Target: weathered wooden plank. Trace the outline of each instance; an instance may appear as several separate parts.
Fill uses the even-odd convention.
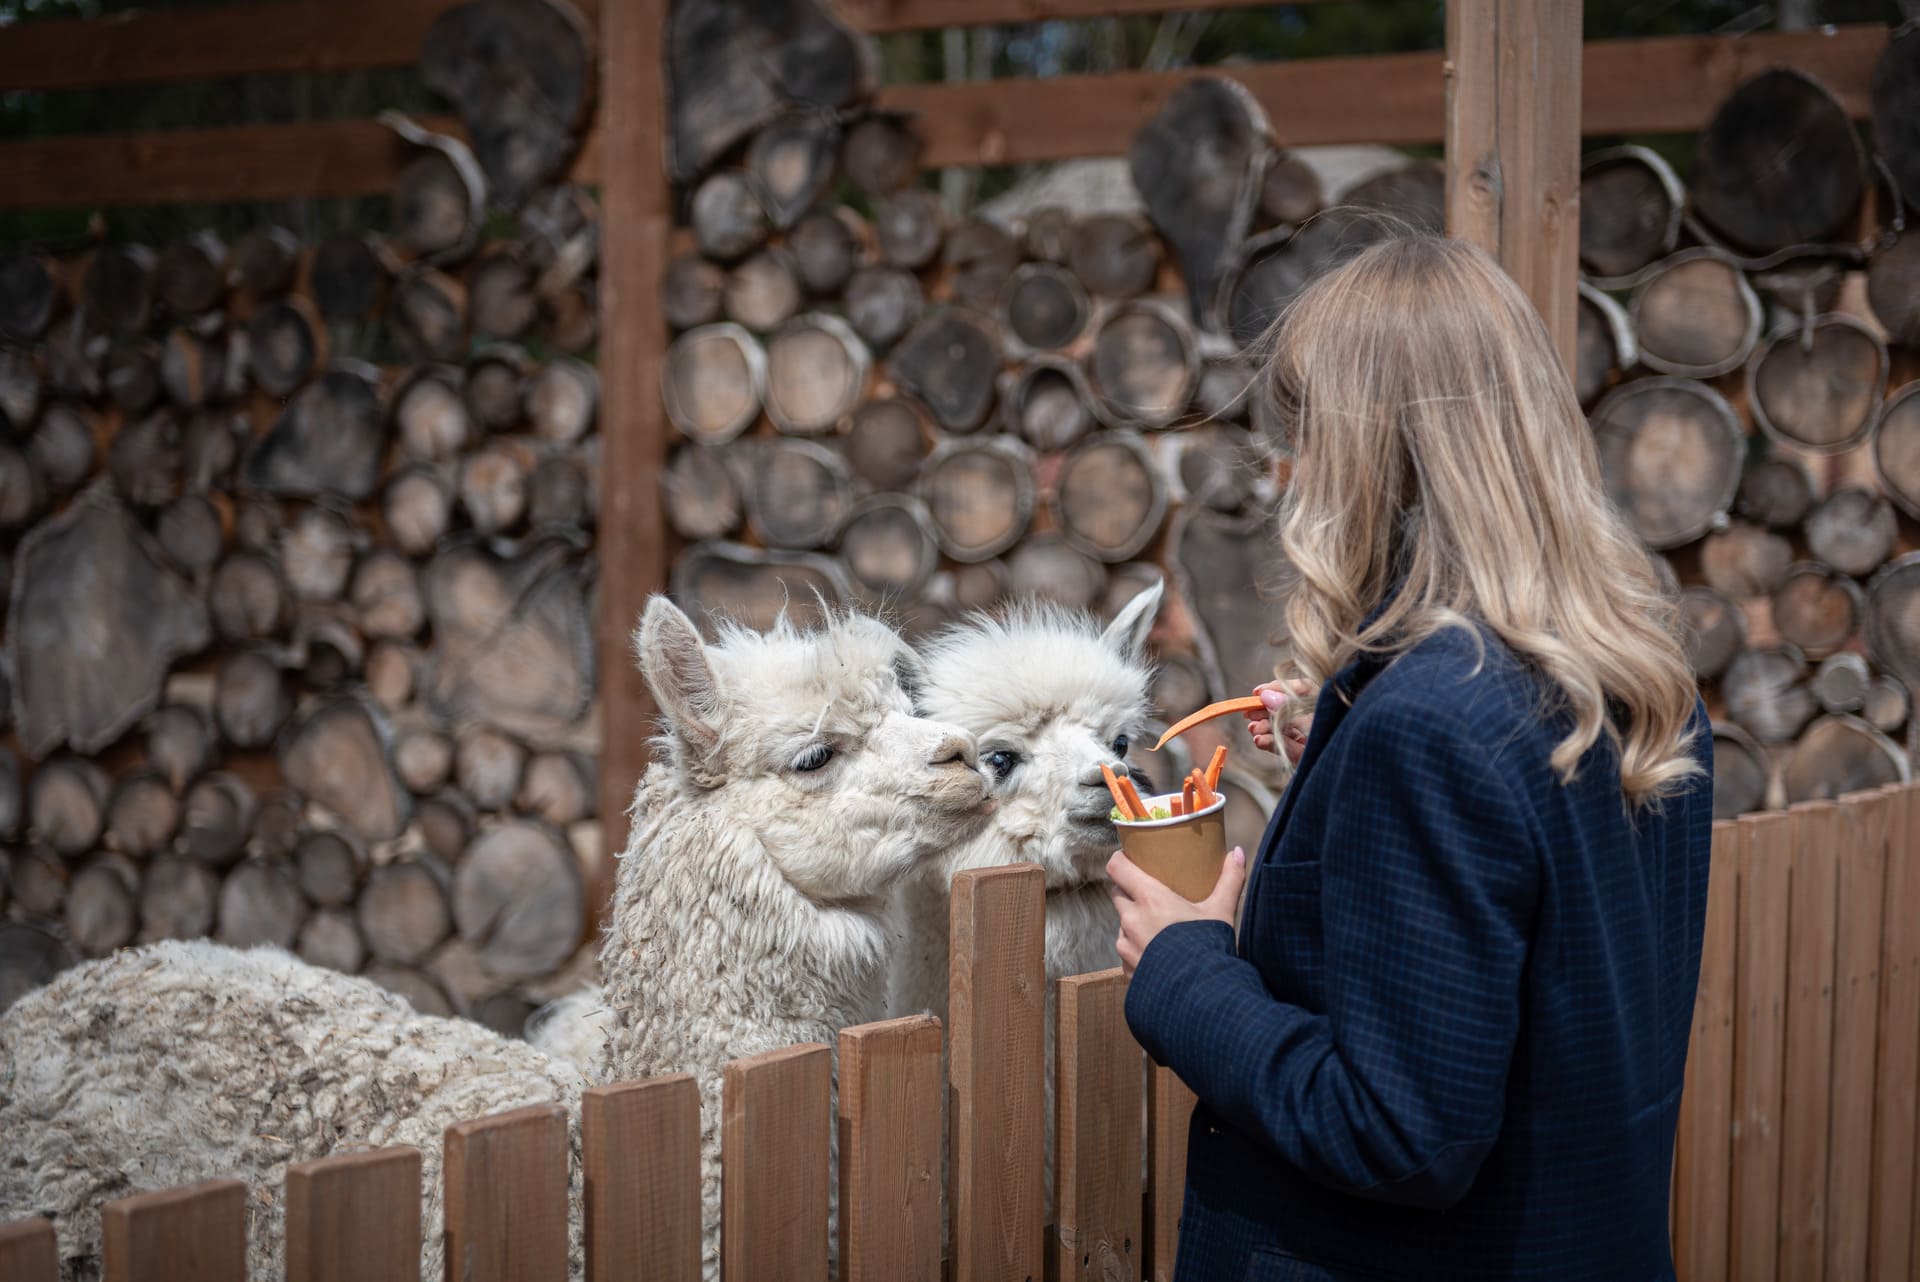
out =
[[[940,1164],[943,1081],[941,1075],[942,1028],[937,1018],[925,1014],[842,1030],[839,1040],[839,1249],[841,1282],[939,1282],[941,1274]]]
[[[699,1282],[701,1236],[699,1094],[690,1075],[680,1074],[591,1088],[581,1102],[586,1282],[609,1282],[636,1277],[654,1282]]]
[[[445,1132],[445,1241],[449,1275],[465,1282],[564,1282],[568,1266],[568,1141],[566,1108],[557,1104],[539,1104],[453,1125]]]
[[[804,1043],[727,1063],[723,1078],[722,1160],[722,1273],[731,1282],[826,1282],[828,1275],[829,1100],[832,1072],[831,1053],[825,1045]]]
[[[1787,993],[1787,941],[1795,823],[1785,812],[1744,815],[1738,822],[1741,841],[1739,854],[1734,1077],[1733,1171],[1728,1273],[1742,1282],[1773,1282],[1777,1275],[1782,1109]]]
[[[1676,1266],[1687,1282],[1727,1282],[1733,1100],[1738,878],[1740,830],[1733,821],[1714,824],[1702,958],[1677,1141],[1673,1209]]]
[[[286,1282],[417,1282],[421,1251],[422,1154],[413,1146],[397,1146],[290,1165],[286,1174]]]
[[[1874,1106],[1872,1202],[1867,1277],[1874,1282],[1907,1282],[1911,1267],[1915,1192],[1917,1107],[1920,1080],[1920,849],[1920,828],[1915,827],[1915,802],[1920,792],[1904,783],[1883,789],[1887,804],[1887,876],[1883,923],[1883,949]]]
[[[35,1218],[0,1225],[0,1277],[15,1282],[58,1282],[59,1270],[56,1235],[51,1222],[43,1218]]]
[[[1782,1121],[1779,1282],[1820,1282],[1824,1275],[1833,1039],[1839,816],[1834,802],[1822,801],[1797,805],[1790,810],[1795,832],[1787,945],[1787,1004]]]
[[[1144,1253],[1141,1186],[1142,1052],[1127,1028],[1124,1009],[1127,981],[1121,970],[1063,978],[1058,984],[1056,1008],[1055,1230],[1052,1278],[1108,1280],[1140,1278]]]
[[[834,11],[851,26],[871,34],[929,30],[938,28],[1013,24],[1119,16],[1164,14],[1200,10],[1217,10],[1261,6],[1267,0],[833,0]]]
[[[104,1282],[246,1282],[245,1184],[232,1180],[215,1180],[188,1187],[133,1196],[108,1203],[102,1211]]]
[[[1875,1079],[1887,865],[1887,800],[1875,792],[1842,796],[1838,812],[1838,882],[1825,1276],[1830,1280],[1867,1277],[1874,1140]]]
[[[1037,865],[1019,864],[963,872],[954,878],[951,902],[950,975],[949,1193],[953,1282],[1043,1277],[1044,1051],[1044,878]]]
[[[1146,1276],[1152,1282],[1172,1282],[1177,1251],[1179,1218],[1184,1195],[1187,1145],[1190,1120],[1198,1099],[1170,1068],[1150,1064],[1148,1094],[1149,1183],[1145,1199]]]

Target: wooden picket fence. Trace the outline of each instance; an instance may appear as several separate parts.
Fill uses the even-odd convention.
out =
[[[1920,1045],[1920,786],[1901,785],[1715,825],[1705,947],[1674,1171],[1674,1246],[1681,1282],[1917,1282],[1916,1132]],[[949,1081],[942,1083],[940,1021],[920,1016],[847,1029],[839,1036],[840,1278],[847,1282],[1038,1282],[1042,1279],[1166,1279],[1171,1276],[1192,1096],[1168,1070],[1152,1068],[1142,1135],[1139,1050],[1124,1025],[1125,978],[1116,970],[1061,980],[1056,1011],[1056,1223],[1043,1221],[1043,889],[1040,871],[1025,865],[962,874],[953,897]],[[723,1268],[728,1282],[826,1282],[831,1058],[824,1044],[780,1049],[727,1065],[723,1093]],[[581,1110],[587,1279],[685,1282],[699,1277],[698,1097],[691,1077],[673,1076],[592,1089]],[[445,1133],[447,1276],[467,1282],[558,1282],[567,1274],[567,1115],[548,1103],[462,1123]],[[291,1166],[285,1186],[287,1282],[418,1282],[421,1154],[403,1146]],[[242,1282],[245,1276],[244,1188],[227,1180],[112,1202],[103,1216],[107,1282]],[[38,1219],[0,1229],[0,1280],[50,1282],[58,1276],[52,1228]],[[943,1260],[940,1182],[942,1088],[948,1100],[951,1251]]]

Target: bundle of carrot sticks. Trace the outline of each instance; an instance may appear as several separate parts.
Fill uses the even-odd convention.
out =
[[[1117,774],[1110,766],[1102,765],[1103,776],[1115,803],[1116,818],[1122,821],[1141,822],[1156,818],[1168,818],[1194,814],[1211,806],[1218,797],[1218,785],[1227,754],[1225,745],[1216,748],[1207,767],[1193,769],[1185,780],[1179,797],[1169,799],[1168,814],[1154,814],[1144,803],[1130,778]]]

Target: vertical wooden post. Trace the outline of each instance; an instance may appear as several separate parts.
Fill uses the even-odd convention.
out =
[[[1779,1282],[1820,1282],[1824,1277],[1833,1044],[1839,818],[1835,802],[1818,800],[1791,807],[1796,829],[1787,940],[1787,1014],[1782,1120]]]
[[[1473,242],[1491,254],[1533,300],[1570,374],[1575,367],[1581,78],[1581,4],[1574,0],[1447,0],[1447,225],[1449,234]]]
[[[422,1155],[417,1148],[404,1145],[293,1164],[286,1171],[286,1282],[414,1282],[420,1272],[422,1180]]]
[[[1734,822],[1714,823],[1703,951],[1676,1149],[1673,1213],[1676,1265],[1685,1282],[1727,1282],[1727,1268],[1733,1093],[1737,878],[1739,830]]]
[[[14,1282],[59,1282],[56,1235],[51,1222],[43,1217],[0,1225],[0,1277]]]
[[[831,1054],[824,1044],[800,1044],[728,1062],[723,1073],[721,1271],[728,1282],[828,1282],[829,1155]]]
[[[1729,1249],[1729,1275],[1744,1282],[1774,1282],[1777,1268],[1787,965],[1786,948],[1795,822],[1781,811],[1742,816],[1738,892],[1732,1206]]]
[[[1051,1276],[1063,1282],[1073,1279],[1137,1279],[1142,1277],[1141,1120],[1143,1054],[1127,1028],[1124,1012],[1127,980],[1118,968],[1059,980],[1056,1011],[1055,1233]]]
[[[1187,1145],[1190,1121],[1198,1099],[1172,1070],[1153,1063],[1149,1070],[1148,1106],[1149,1187],[1145,1201],[1145,1234],[1147,1246],[1147,1269],[1144,1276],[1152,1282],[1172,1282],[1177,1254],[1179,1217],[1184,1199]]]
[[[1866,1278],[1870,1216],[1877,1039],[1883,943],[1882,923],[1887,880],[1887,800],[1876,792],[1845,796],[1839,806],[1838,886],[1825,1273],[1826,1279]]]
[[[1872,1282],[1908,1282],[1912,1249],[1917,1127],[1920,1120],[1920,934],[1920,828],[1915,828],[1914,803],[1920,795],[1911,784],[1886,788],[1888,855],[1874,1115],[1872,1198],[1868,1275]]]
[[[448,1276],[466,1282],[560,1282],[567,1277],[569,1248],[568,1121],[564,1106],[541,1103],[453,1125],[445,1131],[444,1184],[444,1236]]]
[[[623,0],[599,9],[601,186],[598,370],[601,382],[599,417],[603,452],[597,540],[600,566],[596,630],[601,732],[599,806],[604,846],[591,901],[603,921],[613,883],[614,855],[626,842],[626,813],[645,760],[653,707],[632,659],[629,639],[649,593],[666,587],[669,549],[657,491],[668,440],[658,382],[669,336],[657,296],[670,233],[670,196],[665,170],[665,0]]]
[[[942,1080],[941,1067],[942,1029],[939,1019],[924,1014],[850,1028],[839,1033],[839,1156],[840,1282],[939,1282],[941,1275],[940,1181]]]
[[[700,1106],[697,1084],[690,1075],[679,1074],[589,1089],[582,1099],[585,1262],[588,1282],[615,1282],[636,1277],[651,1282],[698,1282],[701,1273]]]
[[[104,1282],[246,1282],[246,1185],[235,1180],[215,1180],[192,1186],[133,1196],[108,1203],[102,1211]]]

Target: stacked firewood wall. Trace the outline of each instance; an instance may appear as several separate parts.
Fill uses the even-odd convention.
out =
[[[236,945],[267,943],[389,985],[425,1011],[465,1013],[511,1032],[588,941],[587,868],[598,857],[592,616],[596,476],[595,215],[591,196],[563,181],[593,66],[584,30],[565,10],[508,6],[513,32],[488,31],[501,6],[455,8],[427,36],[421,70],[462,109],[472,145],[390,119],[403,160],[388,225],[305,244],[271,226],[224,245],[205,235],[167,246],[113,245],[68,258],[19,249],[0,256],[0,561],[8,582],[0,784],[0,1008],[62,966],[135,941],[205,936]],[[506,214],[510,235],[484,240],[491,210]],[[489,91],[514,104],[512,120],[491,120]]]

